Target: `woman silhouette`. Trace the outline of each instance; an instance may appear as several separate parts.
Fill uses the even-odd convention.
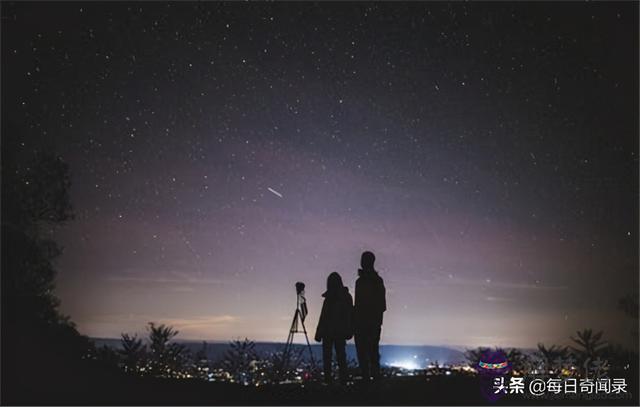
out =
[[[353,299],[347,288],[343,284],[341,276],[335,271],[328,276],[327,283],[327,291],[321,295],[325,298],[323,304],[315,336],[315,340],[323,343],[323,358],[324,378],[326,383],[331,383],[333,378],[331,366],[332,358],[332,348],[335,348],[337,361],[339,369],[339,377],[341,383],[345,383],[347,379],[346,347],[346,340],[351,339],[353,335],[352,319],[353,317]]]

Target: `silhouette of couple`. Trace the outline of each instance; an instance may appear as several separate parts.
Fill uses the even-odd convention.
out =
[[[347,381],[346,341],[355,336],[355,342],[359,366],[364,380],[378,379],[380,374],[380,364],[379,345],[383,315],[386,308],[385,289],[383,280],[374,268],[375,256],[372,252],[366,251],[361,255],[361,267],[358,271],[359,276],[356,281],[355,296],[355,307],[352,297],[347,288],[343,284],[341,276],[336,272],[331,273],[327,280],[327,291],[323,294],[324,300],[315,336],[315,341],[322,342],[323,350],[323,358],[324,378],[327,383],[332,383],[332,349],[335,349],[341,384]]]

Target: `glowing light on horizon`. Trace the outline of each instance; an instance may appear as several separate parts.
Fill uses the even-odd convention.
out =
[[[401,368],[409,370],[413,370],[420,369],[420,366],[415,362],[417,361],[406,359],[408,360],[394,361],[388,364],[391,365],[389,366]]]

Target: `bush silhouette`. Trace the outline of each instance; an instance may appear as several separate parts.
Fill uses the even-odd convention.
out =
[[[258,356],[255,350],[255,343],[246,338],[242,341],[237,339],[229,343],[229,349],[225,352],[222,364],[226,371],[230,373],[234,382],[244,384],[250,384],[253,380],[252,374],[255,364],[258,359]]]

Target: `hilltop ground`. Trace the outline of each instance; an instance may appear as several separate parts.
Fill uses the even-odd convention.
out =
[[[73,405],[82,404],[105,405],[486,405],[491,404],[481,397],[478,379],[471,376],[438,376],[429,378],[421,377],[397,377],[384,379],[375,385],[359,383],[344,387],[336,386],[327,386],[314,382],[302,386],[298,384],[251,387],[226,383],[215,383],[193,380],[147,379],[120,377],[116,380],[86,383],[69,384],[65,389],[60,384],[52,385],[56,380],[44,379],[38,383],[38,391],[13,388],[11,394],[20,394],[20,401],[3,397],[3,402],[11,404],[56,404]],[[511,396],[498,401],[497,405],[637,405],[637,398],[631,399],[570,400],[532,399]],[[74,391],[68,391],[73,385]]]

